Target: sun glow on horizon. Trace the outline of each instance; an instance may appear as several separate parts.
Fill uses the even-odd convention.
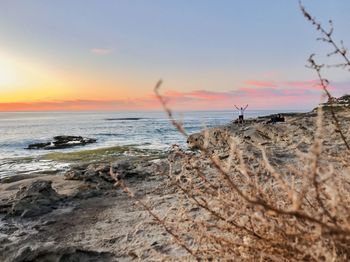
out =
[[[161,92],[168,99],[170,108],[199,110],[232,108],[232,104],[249,104],[249,108],[311,108],[319,103],[322,91],[315,82],[315,72],[305,69],[304,65],[311,52],[324,54],[329,51],[327,45],[315,42],[314,29],[303,18],[295,1],[288,1],[282,4],[276,4],[271,1],[203,1],[187,1],[185,13],[183,1],[102,1],[77,1],[46,1],[44,5],[38,1],[2,1],[0,11],[0,111],[9,110],[95,110],[116,109],[137,110],[161,109],[158,101],[154,98],[153,87],[160,77],[165,80]],[[350,42],[350,36],[347,32],[349,19],[346,10],[350,10],[350,1],[343,0],[334,2],[304,0],[321,20],[333,18],[339,35],[345,44]],[[350,82],[348,72],[329,69],[326,77],[331,80],[332,95],[339,96],[349,92]],[[332,62],[319,57],[321,63]],[[76,16],[77,12],[82,12],[83,16]]]
[[[66,99],[69,92],[69,85],[67,85],[66,79],[58,74],[48,66],[40,63],[32,59],[19,58],[8,54],[0,53],[0,103],[31,102],[43,100]]]
[[[59,65],[51,64],[47,61],[39,60],[33,57],[23,57],[0,51],[0,104],[9,103],[42,103],[57,101],[91,100],[95,101],[112,100],[120,100],[137,99],[138,96],[144,98],[150,92],[146,90],[139,92],[134,92],[144,85],[142,85],[140,79],[134,79],[131,81],[127,79],[121,73],[109,74],[99,70],[95,71],[83,68],[75,68],[75,69],[60,67]]]
[[[14,68],[10,68],[12,67],[8,64],[1,61],[0,61],[0,87],[7,88],[5,87],[9,87],[16,82],[16,74]]]

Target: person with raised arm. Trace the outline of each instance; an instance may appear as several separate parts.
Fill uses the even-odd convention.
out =
[[[235,105],[234,104],[235,108],[239,111],[239,116],[238,123],[242,123],[243,125],[244,119],[244,111],[247,109],[248,105],[248,103],[244,108],[242,107],[239,108]]]

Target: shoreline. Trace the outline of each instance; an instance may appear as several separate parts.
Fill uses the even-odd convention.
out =
[[[73,165],[97,162],[107,162],[113,160],[113,158],[122,156],[123,155],[133,155],[140,156],[149,154],[154,156],[161,155],[165,156],[167,151],[166,150],[142,148],[142,145],[130,144],[129,145],[111,146],[106,147],[86,148],[82,147],[78,148],[72,148],[72,150],[63,150],[57,149],[47,153],[46,150],[39,150],[35,153],[41,152],[39,154],[34,156],[14,157],[0,159],[0,181],[12,180],[11,177],[17,177],[15,176],[23,177],[32,175],[32,173],[37,173],[33,175],[39,176],[40,174],[44,175],[48,173],[59,173],[66,172]],[[263,116],[245,119],[248,123],[252,122],[261,121],[270,117],[273,115],[266,115],[268,116]],[[18,165],[22,166],[18,168],[23,170],[16,170],[18,174],[12,174],[13,170],[8,167],[6,172],[6,166],[14,167]],[[287,113],[291,115],[305,114],[303,113]],[[35,164],[37,167],[33,170]],[[25,170],[26,167],[29,170]]]
[[[314,134],[315,112],[286,116],[286,122],[274,124],[265,124],[270,117],[247,119],[243,126],[231,123],[192,134],[188,139],[188,147],[192,152],[176,151],[162,152],[136,151],[139,155],[126,154],[130,148],[116,147],[67,153],[57,153],[45,155],[48,160],[72,161],[70,171],[58,174],[19,176],[11,181],[0,181],[0,225],[0,260],[20,262],[24,254],[31,254],[33,259],[50,257],[56,259],[64,257],[86,258],[109,262],[112,261],[153,260],[160,254],[180,259],[187,254],[174,243],[162,227],[153,221],[147,210],[137,204],[134,199],[129,197],[116,182],[121,180],[134,193],[136,198],[147,202],[157,214],[164,214],[170,211],[176,219],[176,209],[172,209],[180,204],[181,193],[173,187],[173,178],[167,176],[170,171],[174,178],[186,170],[186,156],[194,155],[200,159],[200,153],[196,148],[202,144],[207,131],[208,145],[212,155],[223,161],[229,157],[229,149],[225,135],[229,133],[238,137],[257,162],[260,153],[252,145],[264,146],[272,165],[282,168],[287,165],[297,165],[298,158],[286,149],[295,144],[299,152],[306,152],[311,144]],[[325,143],[330,157],[336,153],[341,144],[334,145]],[[200,164],[207,166],[205,175],[209,177],[216,175],[205,158]],[[341,115],[342,123],[350,128],[350,112]],[[325,113],[325,121],[331,121],[330,115]],[[199,215],[203,215],[199,209],[192,209]],[[242,157],[248,162],[250,158],[246,156]]]
[[[72,165],[79,165],[97,162],[105,163],[111,161],[116,157],[129,156],[137,156],[141,157],[144,156],[163,157],[166,153],[165,151],[149,149],[144,149],[138,148],[134,145],[130,145],[126,146],[103,147],[94,149],[82,149],[78,151],[68,152],[63,152],[59,150],[52,152],[45,152],[44,154],[32,157],[5,158],[0,160],[0,183],[7,179],[10,179],[14,176],[21,176],[30,175],[30,173],[47,173],[58,173],[67,171]],[[14,172],[10,169],[11,166],[20,165],[28,166],[30,168],[33,164],[37,165],[37,170],[24,170],[16,174],[10,174],[10,172]],[[1,167],[5,166],[7,164],[8,169],[1,172]],[[61,166],[57,168],[46,169],[47,165],[48,167]],[[44,165],[46,170],[42,171]],[[5,173],[2,176],[1,173]]]
[[[50,256],[50,259],[58,259],[62,257],[77,257],[81,259],[94,259],[100,261],[115,261],[124,260],[129,261],[130,251],[119,254],[110,250],[109,246],[121,241],[132,231],[140,216],[147,217],[146,212],[135,205],[134,200],[130,198],[119,188],[115,187],[109,174],[110,168],[123,175],[127,185],[136,190],[138,196],[142,197],[154,191],[157,185],[161,188],[164,181],[162,176],[158,176],[166,165],[165,155],[154,152],[138,151],[144,155],[134,156],[109,154],[107,160],[105,154],[91,162],[89,157],[102,152],[120,152],[120,147],[97,150],[84,150],[77,155],[84,157],[77,162],[76,154],[64,154],[54,155],[54,158],[74,161],[74,165],[65,174],[25,175],[14,177],[9,181],[0,181],[0,192],[2,192],[0,199],[0,261],[23,261],[24,252],[28,252],[34,256]],[[91,236],[95,244],[91,243],[87,245],[82,241],[69,236],[73,234],[82,234]],[[150,231],[161,234],[161,230],[154,225],[150,225]],[[149,239],[149,247],[158,240],[153,237],[143,237]],[[111,231],[110,227],[119,229],[115,232]],[[168,238],[163,235],[164,241],[169,242]],[[100,237],[102,229],[104,233]],[[50,244],[54,241],[54,245]]]

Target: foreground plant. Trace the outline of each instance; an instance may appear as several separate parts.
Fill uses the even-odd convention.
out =
[[[141,201],[139,202],[149,213],[173,238],[189,255],[181,259],[221,261],[239,259],[253,261],[257,260],[264,261],[348,261],[350,256],[350,149],[347,140],[349,135],[350,117],[346,115],[337,115],[330,102],[331,113],[325,112],[320,106],[310,126],[315,131],[298,138],[298,143],[277,143],[272,146],[261,143],[254,143],[228,130],[205,131],[196,143],[199,153],[189,153],[174,145],[168,159],[169,167],[168,180],[176,192],[177,204],[165,214],[157,214],[156,208]],[[322,34],[321,40],[331,44],[335,49],[334,54],[340,54],[345,61],[340,67],[350,68],[350,64],[345,49],[337,46],[332,37],[333,28],[328,32],[300,5],[304,15]],[[185,128],[173,118],[172,112],[159,92],[161,81],[155,87],[156,94],[173,124],[187,138]],[[322,65],[317,65],[312,54],[309,59],[309,66],[316,71],[325,94],[332,102],[332,97],[327,89],[328,81],[321,76]],[[119,180],[120,185],[132,196],[131,191]],[[277,153],[287,154],[286,158],[276,158]],[[214,136],[219,137],[220,143],[212,142]],[[300,147],[301,142],[307,146]]]

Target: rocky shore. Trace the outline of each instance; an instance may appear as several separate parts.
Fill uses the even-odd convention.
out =
[[[128,157],[108,164],[95,164],[76,166],[63,175],[45,175],[38,177],[28,177],[19,181],[0,184],[0,225],[0,261],[129,261],[141,255],[145,256],[154,249],[161,249],[168,245],[169,239],[151,221],[146,212],[135,204],[135,200],[130,198],[119,188],[115,186],[118,179],[122,179],[135,193],[137,198],[143,198],[152,193],[152,198],[159,197],[158,204],[164,202],[164,197],[167,193],[160,190],[163,186],[164,181],[160,173],[166,172],[166,163],[161,159],[156,160],[149,158]],[[135,242],[133,234],[144,241],[141,243]],[[144,227],[138,228],[139,223],[144,223]]]
[[[183,250],[174,244],[165,230],[154,222],[147,211],[137,204],[137,200],[148,201],[149,205],[159,214],[165,214],[171,206],[176,205],[176,193],[166,175],[169,171],[169,161],[175,163],[173,173],[180,173],[183,164],[180,156],[169,153],[168,157],[141,156],[125,156],[111,157],[106,161],[93,161],[93,157],[84,161],[80,161],[64,174],[33,176],[29,175],[20,179],[7,180],[0,183],[0,261],[131,261],[135,259],[153,261],[164,255],[179,258],[184,254]],[[274,165],[293,164],[297,159],[284,148],[293,146],[301,152],[306,151],[312,142],[314,135],[316,112],[285,115],[285,122],[273,124],[268,123],[272,116],[247,120],[243,125],[232,123],[191,135],[188,139],[188,147],[193,150],[190,154],[201,154],[196,150],[206,143],[212,154],[222,159],[228,158],[230,148],[226,138],[227,134],[238,136],[246,145],[260,145],[265,147]],[[341,114],[342,124],[349,138],[350,112],[346,111]],[[121,180],[135,194],[134,198],[129,197],[117,183]],[[330,155],[341,145],[329,145],[325,142]],[[340,135],[330,129],[329,138]],[[332,122],[330,116],[326,114],[326,121]],[[250,153],[254,155],[253,146]]]

